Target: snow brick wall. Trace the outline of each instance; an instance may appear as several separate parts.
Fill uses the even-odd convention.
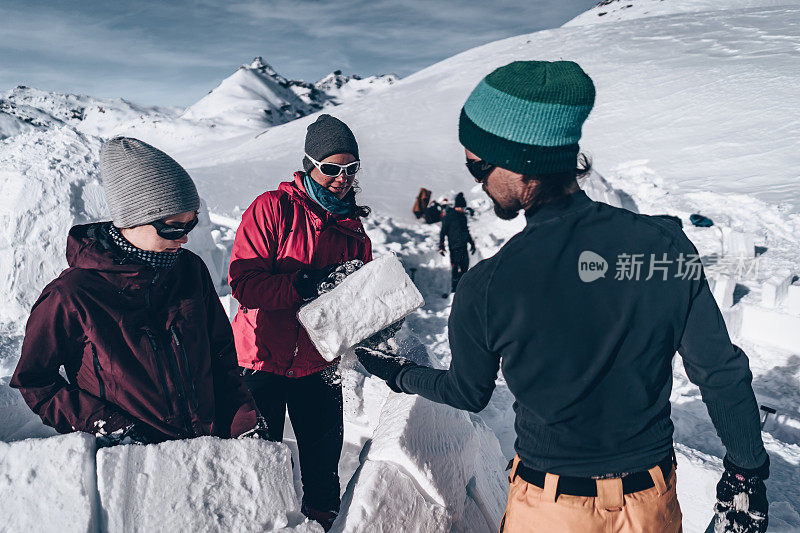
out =
[[[318,525],[307,522],[302,514],[293,486],[290,453],[285,445],[257,439],[225,440],[212,437],[200,438],[146,446],[119,446],[100,450],[97,455],[98,484],[103,516],[103,529],[110,532],[155,531],[299,531],[308,532],[321,531]]]
[[[0,443],[0,531],[18,532],[31,531],[94,532],[97,528],[97,492],[95,470],[95,438],[85,433],[73,433],[45,439],[28,439],[12,443]]]

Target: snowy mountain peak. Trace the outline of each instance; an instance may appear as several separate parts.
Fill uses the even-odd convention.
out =
[[[344,76],[341,70],[336,70],[325,76],[315,83],[315,85],[318,89],[323,90],[327,88],[340,88],[351,80],[359,80],[363,79],[359,75]]]
[[[254,69],[258,69],[267,68],[272,70],[272,67],[264,61],[264,59],[260,56],[256,56],[253,60],[249,66],[249,68]]]
[[[300,80],[291,80],[281,75],[261,57],[257,56],[248,64],[243,65],[204,98],[188,108],[182,117],[187,119],[200,120],[246,128],[266,128],[285,123],[325,108],[337,105],[360,98],[370,92],[388,87],[397,81],[398,77],[394,75],[373,76],[366,78],[354,75],[346,76],[339,70],[334,71],[314,84]]]

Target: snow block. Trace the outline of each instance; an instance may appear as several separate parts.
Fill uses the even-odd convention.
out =
[[[427,505],[417,504],[419,511],[427,517],[416,524],[431,524],[431,531],[449,531],[470,519],[470,531],[497,531],[503,511],[508,487],[503,474],[506,462],[496,438],[489,428],[476,417],[474,421],[467,413],[412,395],[390,394],[385,402],[359,475],[346,493],[350,507],[341,530],[358,531],[356,521],[385,524],[386,531],[403,531],[406,518],[403,509],[394,503],[396,490],[413,490],[414,494],[403,494],[402,498],[415,502],[424,501]],[[365,471],[391,472],[397,488],[391,492],[374,491],[377,481],[365,475]],[[398,516],[384,516],[387,507]],[[355,507],[360,518],[352,518]],[[476,524],[473,519],[477,513],[481,518]],[[369,466],[373,463],[382,463],[386,466]],[[412,483],[402,481],[406,476]]]
[[[360,466],[353,477],[343,498],[340,516],[333,526],[331,533],[360,533],[366,531],[381,533],[410,532],[445,533],[450,531],[450,520],[445,509],[434,502],[428,500],[417,488],[415,481],[396,464],[380,461],[372,461],[368,460]]]
[[[800,343],[800,316],[788,314],[779,310],[769,309],[748,305],[744,305],[742,312],[742,321],[741,336],[750,341],[759,344],[771,346],[791,352],[796,352]]]
[[[308,523],[300,512],[293,484],[290,451],[285,445],[257,439],[221,439],[213,437],[202,437],[191,440],[173,441],[155,445],[141,446],[137,445],[119,446],[100,450],[97,455],[97,476],[105,530],[110,532],[153,531],[323,531],[315,524]]]
[[[719,275],[715,279],[712,288],[712,293],[719,307],[723,309],[729,308],[733,306],[733,297],[736,284],[734,279],[728,276]]]
[[[378,425],[373,435],[368,456],[371,460],[391,461],[399,465],[413,477],[427,496],[440,505],[450,507],[450,511],[460,514],[463,510],[466,487],[473,475],[472,469],[477,458],[477,447],[474,438],[475,431],[467,413],[444,405],[435,403],[415,395],[392,394],[388,397],[383,407]]]
[[[755,257],[755,247],[753,235],[732,230],[726,227],[722,229],[723,235],[724,255],[731,257],[741,257],[750,258]]]
[[[385,255],[370,262],[349,276],[333,290],[320,296],[299,310],[298,319],[305,328],[314,344],[325,359],[331,361],[342,355],[351,347],[384,328],[400,320],[424,304],[422,296],[406,273],[400,261],[393,255]]]
[[[792,314],[800,315],[800,285],[790,285],[787,289],[787,293],[784,302],[784,307],[786,311]]]
[[[31,439],[10,443],[0,443],[0,520],[0,531],[49,531],[92,532],[97,530],[97,495],[95,471],[95,438],[85,433],[72,433],[43,439]]]
[[[793,279],[793,275],[788,271],[784,271],[771,277],[763,282],[761,287],[762,293],[762,304],[766,307],[777,307],[782,304],[787,295],[789,287]]]

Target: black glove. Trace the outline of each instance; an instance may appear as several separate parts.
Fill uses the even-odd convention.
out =
[[[319,295],[318,289],[318,285],[332,273],[340,264],[334,264],[320,269],[304,269],[300,271],[300,275],[294,283],[295,288],[303,301],[309,301],[315,298]]]
[[[733,464],[726,455],[723,461],[725,469],[721,479],[717,485],[717,501],[714,508],[715,514],[715,532],[762,533],[767,530],[768,520],[768,504],[764,482],[769,477],[769,457],[760,468],[751,470],[741,468]]]
[[[368,372],[385,380],[390,388],[396,392],[402,392],[395,380],[401,369],[411,365],[416,366],[416,364],[398,355],[399,347],[394,338],[402,327],[405,319],[403,319],[378,332],[355,346],[354,350],[360,362]]]
[[[353,260],[350,260],[340,264],[324,279],[318,284],[318,294],[320,295],[328,292],[332,290],[337,286],[348,276],[360,268],[364,265],[363,261],[357,259]]]
[[[320,269],[304,269],[300,271],[300,275],[294,284],[297,291],[303,301],[309,301],[314,299],[320,295],[331,290],[343,280],[348,275],[352,273],[363,265],[363,262],[359,260],[351,260],[346,262],[329,265]]]
[[[130,444],[143,445],[158,443],[165,441],[164,436],[152,428],[141,422],[136,422],[128,426],[110,433],[105,433],[101,430],[95,433],[97,440],[97,444],[99,448]]]
[[[379,350],[360,345],[357,345],[354,350],[359,361],[369,373],[374,375],[386,381],[391,390],[395,392],[403,392],[399,387],[396,381],[399,374],[403,368],[418,365],[402,357]]]
[[[389,343],[389,341],[393,339],[402,328],[405,321],[405,317],[381,330],[371,336],[357,345],[359,346],[382,351],[390,354],[391,355],[396,355],[398,347],[395,343]]]
[[[445,254],[446,252],[444,247],[440,247],[438,251],[439,254],[443,256],[445,256]]]
[[[470,252],[473,256],[476,252],[476,247],[474,243],[470,243]]]
[[[256,425],[251,429],[238,436],[237,439],[253,438],[265,440],[272,440],[269,435],[269,429],[265,419],[260,415],[259,415],[257,419]]]

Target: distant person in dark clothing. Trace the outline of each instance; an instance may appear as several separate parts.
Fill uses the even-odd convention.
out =
[[[435,201],[431,201],[427,207],[424,212],[424,219],[425,223],[429,224],[433,224],[438,223],[442,221],[443,207],[442,205]]]
[[[467,253],[467,245],[471,246],[469,251],[474,255],[476,248],[468,228],[466,212],[466,201],[462,192],[457,194],[454,207],[446,210],[442,223],[442,227],[440,232],[439,253],[445,256],[445,236],[448,241],[452,271],[452,279],[451,292],[455,292],[458,283],[462,276],[469,268],[469,257]]]

